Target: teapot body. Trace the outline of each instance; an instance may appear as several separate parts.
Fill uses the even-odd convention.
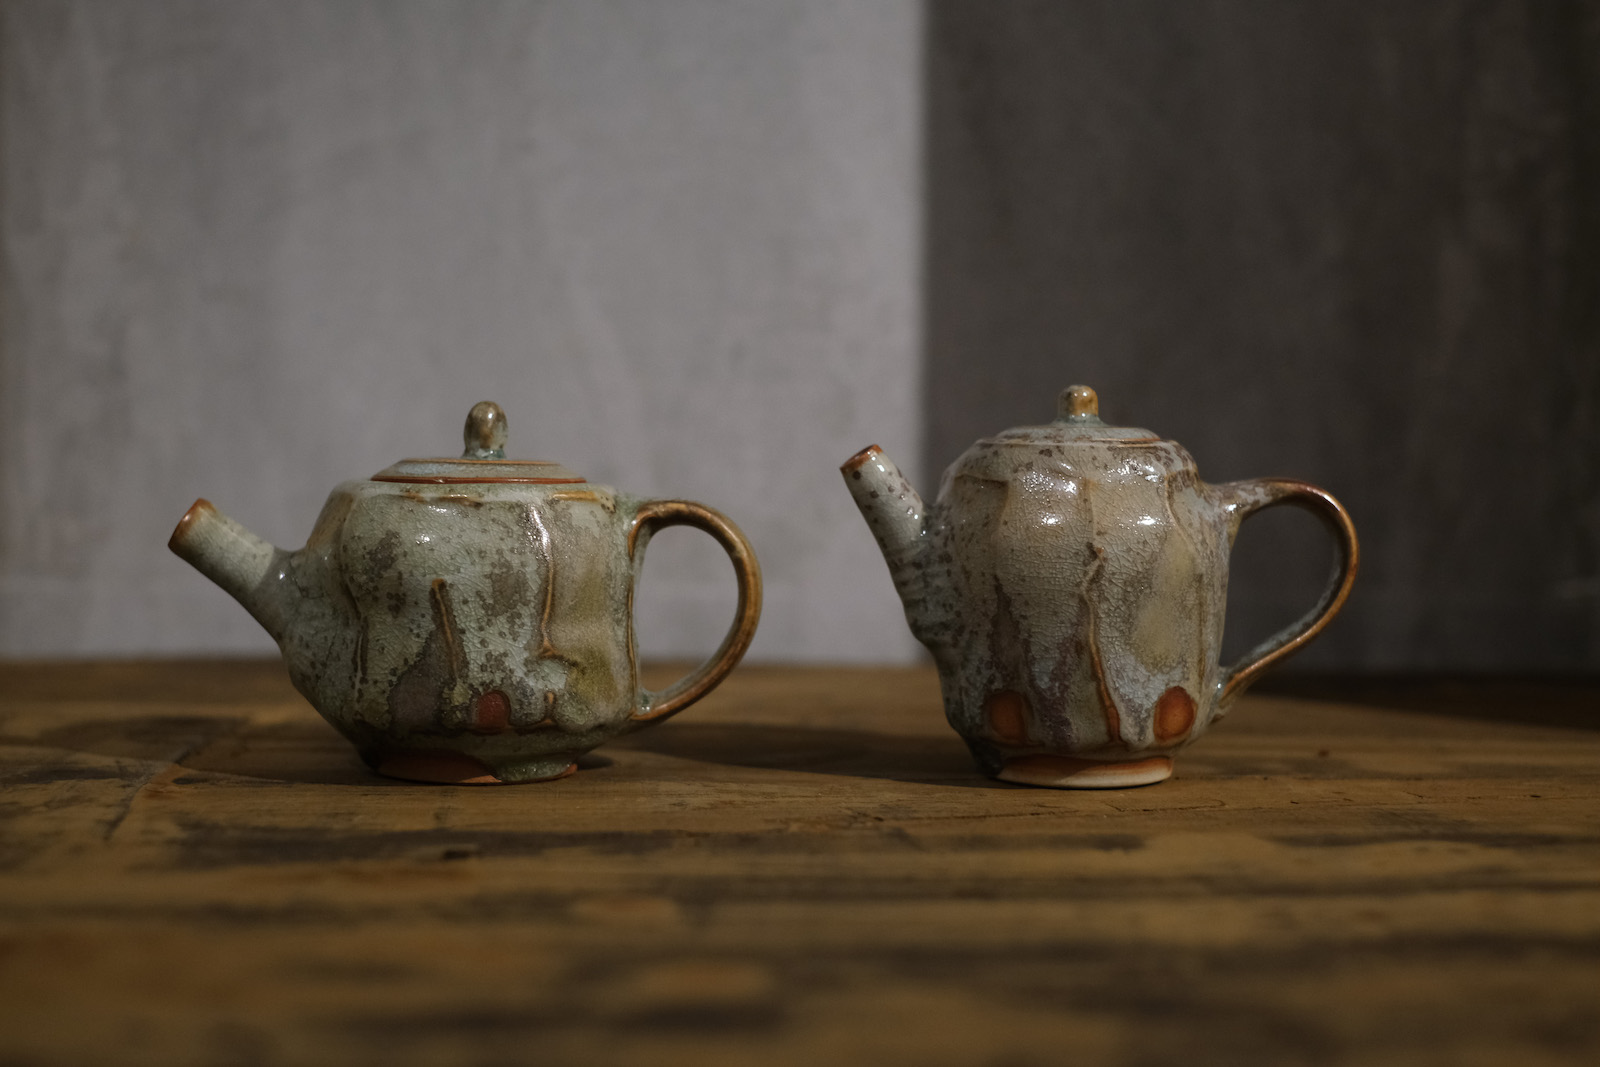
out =
[[[560,778],[575,769],[577,757],[613,737],[674,714],[709,692],[734,668],[752,641],[761,606],[760,566],[743,534],[722,514],[692,501],[637,499],[585,480],[555,463],[505,459],[505,415],[497,405],[483,401],[467,416],[462,458],[404,460],[365,480],[342,483],[330,495],[305,546],[294,553],[272,547],[201,500],[189,508],[168,546],[241,602],[279,643],[295,686],[377,771],[396,777],[435,782],[513,782]],[[673,525],[692,525],[716,539],[732,561],[739,595],[734,621],[714,656],[659,693],[640,685],[633,625],[634,592],[652,533]]]
[[[631,619],[633,572],[629,536],[640,502],[592,485],[557,486],[542,492],[494,483],[443,486],[350,482],[333,491],[304,550],[291,557],[291,572],[303,595],[281,641],[294,683],[320,713],[353,743],[371,765],[400,777],[469,778],[473,760],[509,781],[548,778],[567,773],[576,755],[630,728],[640,693]]]
[[[918,629],[938,664],[946,714],[984,769],[1001,777],[1037,756],[1073,757],[1127,785],[1132,778],[1166,777],[1170,753],[1198,737],[1219,711],[1219,666],[1233,525],[1185,451],[1170,441],[1078,448],[992,440],[978,443],[948,471],[927,519],[927,557],[939,562],[934,580],[945,593],[932,599]]]
[[[945,472],[937,499],[928,506],[876,444],[849,458],[840,470],[884,556],[913,634],[929,648],[938,666],[947,717],[987,773],[1016,783],[1069,788],[1141,785],[1164,780],[1172,771],[1172,753],[1198,738],[1262,672],[1315,637],[1344,604],[1358,567],[1358,545],[1350,517],[1332,495],[1304,482],[1270,478],[1208,486],[1183,447],[1138,428],[1107,425],[1098,416],[1098,396],[1087,386],[1071,386],[1058,397],[1058,418],[1049,425],[1011,429],[976,443]],[[1231,547],[1244,518],[1279,503],[1307,509],[1328,529],[1339,552],[1320,600],[1303,617],[1255,646],[1237,664],[1220,665]]]

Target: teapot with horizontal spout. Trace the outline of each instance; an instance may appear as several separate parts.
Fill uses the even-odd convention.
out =
[[[1357,571],[1359,546],[1350,516],[1331,494],[1304,481],[1270,478],[1211,485],[1200,480],[1194,461],[1182,447],[1142,429],[1108,425],[1099,418],[1097,395],[1085,385],[1063,391],[1054,423],[1010,430],[975,443],[944,474],[937,499],[927,506],[883,451],[874,445],[851,457],[840,470],[878,542],[913,634],[929,649],[939,670],[945,713],[984,771],[1005,781],[1068,788],[1133,786],[1161,781],[1171,775],[1173,754],[1202,735],[1261,673],[1312,640],[1342,607]],[[1243,520],[1263,508],[1282,504],[1304,507],[1320,519],[1337,544],[1337,558],[1321,598],[1304,617],[1227,666],[1219,663],[1231,548]]]
[[[335,487],[303,548],[291,553],[260,540],[202,498],[189,509],[170,538],[170,548],[237,599],[279,643],[294,685],[376,770],[389,776],[435,782],[491,783],[552,779],[571,773],[579,756],[612,737],[664,719],[704,696],[734,668],[752,641],[762,602],[759,564],[741,531],[721,513],[689,501],[640,499],[588,481],[556,463],[505,459],[506,418],[498,405],[484,401],[466,419],[466,452],[458,458],[404,460],[369,478]],[[633,629],[633,596],[651,535],[673,524],[693,526],[715,537],[733,561],[739,594],[734,622],[712,658],[660,693],[641,687]]]

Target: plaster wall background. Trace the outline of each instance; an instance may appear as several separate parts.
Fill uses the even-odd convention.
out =
[[[237,605],[165,550],[170,528],[199,494],[276,544],[301,545],[329,488],[411,454],[458,454],[461,423],[472,402],[492,397],[509,412],[511,454],[561,460],[589,478],[639,494],[696,498],[731,514],[752,539],[765,567],[768,604],[752,657],[895,661],[915,654],[878,554],[838,480],[837,463],[874,438],[895,439],[914,466],[919,448],[919,7],[910,0],[745,4],[731,0],[495,2],[161,2],[136,4],[20,1],[0,9],[0,656],[273,651],[272,643]],[[710,652],[732,616],[732,572],[708,537],[676,529],[654,541],[639,604],[642,651],[679,657]]]
[[[491,396],[510,411],[512,452],[555,460],[634,493],[701,498],[742,523],[763,559],[769,596],[754,658],[889,661],[916,656],[880,561],[834,470],[861,444],[881,442],[925,491],[973,437],[1048,417],[1063,384],[1096,385],[1106,415],[1183,441],[1209,480],[1292,474],[1323,484],[1349,504],[1363,537],[1364,571],[1346,611],[1291,669],[1582,671],[1600,669],[1600,0],[1073,0],[772,0],[557,0],[466,4],[17,0],[0,6],[0,656],[271,651],[249,616],[163,548],[173,522],[199,494],[279,544],[300,544],[329,486],[417,452],[452,452],[468,405]],[[1250,520],[1237,550],[1227,633],[1233,651],[1293,618],[1314,599],[1328,554],[1311,519],[1281,510]],[[731,576],[710,540],[673,530],[654,542],[639,605],[646,653],[690,656],[715,644],[733,603]]]
[[[927,470],[941,470],[978,434],[1052,417],[1055,392],[1071,381],[1097,386],[1105,416],[1182,441],[1209,482],[1282,474],[1321,483],[1349,506],[1362,539],[1363,569],[1342,616],[1292,663],[1295,670],[1593,671],[1600,668],[1600,4],[1590,0],[1360,0],[1074,0],[933,0],[928,9]],[[1314,602],[1332,553],[1314,520],[1286,508],[1249,519],[1236,546],[1226,642],[1236,653],[1294,619]]]

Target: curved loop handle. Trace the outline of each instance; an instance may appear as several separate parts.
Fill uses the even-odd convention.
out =
[[[1311,484],[1289,479],[1258,479],[1221,485],[1226,507],[1232,514],[1235,534],[1240,522],[1265,508],[1285,504],[1302,507],[1316,515],[1336,540],[1339,552],[1320,600],[1303,617],[1251,649],[1236,663],[1225,669],[1220,684],[1219,705],[1227,705],[1271,666],[1294,653],[1322,631],[1344,605],[1359,567],[1359,546],[1355,529],[1347,511],[1331,494]]]
[[[638,723],[663,719],[689,706],[715,688],[742,658],[753,638],[761,611],[762,583],[759,564],[747,540],[735,524],[715,510],[689,501],[659,500],[643,502],[637,511],[627,539],[630,561],[654,532],[670,526],[685,525],[700,529],[715,538],[728,554],[734,566],[738,589],[738,601],[734,621],[717,651],[690,674],[659,693],[641,689],[639,706],[630,718]],[[632,596],[630,591],[629,601],[631,645]],[[635,561],[635,573],[641,563]]]

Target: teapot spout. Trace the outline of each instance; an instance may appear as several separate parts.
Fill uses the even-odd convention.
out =
[[[169,548],[236,599],[277,640],[281,640],[287,624],[293,586],[287,574],[288,553],[259,538],[218,511],[207,499],[198,499],[180,520],[169,541]]]
[[[927,545],[924,502],[893,461],[875,444],[853,456],[840,467],[845,482],[873,533],[888,565],[895,587],[910,616],[914,607],[923,601],[924,572],[917,565]]]

